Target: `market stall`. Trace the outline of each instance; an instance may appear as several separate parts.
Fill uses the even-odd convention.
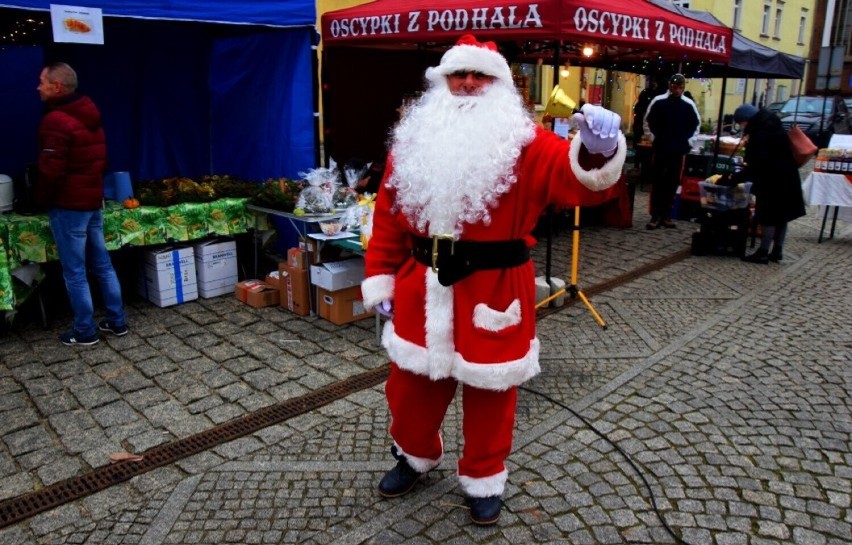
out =
[[[0,43],[0,78],[4,107],[0,111],[0,171],[17,179],[24,175],[26,165],[36,160],[36,131],[43,111],[35,87],[43,64],[59,60],[70,63],[79,73],[82,92],[92,97],[103,113],[111,171],[129,171],[134,180],[212,174],[230,174],[257,180],[269,177],[290,176],[316,165],[315,94],[315,4],[313,0],[246,2],[219,0],[124,2],[116,0],[91,0],[85,6],[102,9],[104,45],[54,43],[50,27],[50,3],[46,0],[3,0],[0,4],[0,22],[6,30]]]
[[[544,62],[557,65],[567,61],[573,65],[608,66],[615,61],[630,65],[635,73],[650,68],[649,62],[685,61],[726,63],[729,59],[732,30],[724,25],[701,22],[663,9],[647,1],[625,2],[618,0],[562,0],[495,2],[480,0],[379,0],[322,15],[324,123],[327,153],[336,158],[355,156],[373,158],[382,155],[388,130],[398,117],[396,110],[405,95],[421,91],[423,69],[436,64],[442,52],[461,35],[472,32],[478,39],[496,41],[509,62]],[[592,60],[581,53],[584,45],[593,45],[598,50]],[[353,80],[353,61],[360,58],[361,79]],[[368,82],[380,77],[382,85],[362,85],[365,70]]]
[[[104,211],[104,238],[110,251],[126,247],[140,247],[192,241],[215,235],[229,236],[245,233],[251,229],[264,227],[265,215],[257,216],[247,209],[248,198],[225,198],[205,203],[183,203],[165,207],[142,206],[137,208],[127,209],[115,203],[108,204]],[[28,290],[24,283],[13,282],[13,271],[19,270],[24,264],[40,264],[58,259],[55,244],[46,215],[21,215],[12,214],[0,214],[0,311],[14,310]]]

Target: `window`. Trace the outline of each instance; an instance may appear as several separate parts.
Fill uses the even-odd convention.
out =
[[[736,94],[741,95],[744,93],[746,84],[746,79],[742,78],[735,79],[735,84],[728,87],[726,93],[729,94]]]
[[[537,64],[526,63],[512,64],[513,79],[521,94],[527,104],[541,104],[542,96],[542,73],[541,66]]]
[[[787,86],[783,85],[779,85],[777,88],[776,101],[780,102],[786,100],[789,96],[789,91]]]
[[[801,12],[798,33],[798,44],[802,46],[805,42],[805,35],[807,27],[808,13],[808,9],[802,9]]]
[[[765,0],[763,8],[763,13],[761,31],[761,35],[768,36],[769,32],[770,21],[771,11],[771,5],[769,1]]]
[[[742,1],[742,0],[734,0],[733,13],[733,29],[737,30],[741,29]]]
[[[783,3],[779,3],[776,7],[775,16],[775,24],[773,37],[776,39],[780,39],[781,37],[782,22],[783,8]]]
[[[689,9],[690,5],[690,4],[689,0],[672,0],[672,3],[677,6],[687,9]]]

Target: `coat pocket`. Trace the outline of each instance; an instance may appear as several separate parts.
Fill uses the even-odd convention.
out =
[[[503,334],[519,327],[521,323],[521,305],[519,299],[514,299],[510,305],[503,311],[495,310],[484,303],[480,303],[475,306],[473,316],[473,324],[476,329],[498,334]]]

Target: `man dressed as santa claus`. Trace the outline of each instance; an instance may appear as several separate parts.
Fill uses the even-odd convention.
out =
[[[597,106],[584,105],[580,134],[569,142],[535,125],[513,83],[509,66],[493,42],[481,43],[468,34],[444,54],[439,65],[425,71],[429,89],[404,114],[392,134],[392,145],[375,208],[362,291],[365,305],[394,318],[386,323],[382,341],[392,361],[386,392],[391,418],[392,453],[399,463],[382,478],[377,490],[383,497],[399,497],[412,490],[420,476],[439,465],[444,454],[440,426],[461,382],[464,447],[456,470],[474,522],[485,525],[498,521],[507,471],[504,462],[511,450],[518,385],[539,373],[539,343],[535,330],[535,270],[528,251],[536,242],[530,234],[547,205],[564,207],[599,204],[612,198],[627,151],[618,115]]]

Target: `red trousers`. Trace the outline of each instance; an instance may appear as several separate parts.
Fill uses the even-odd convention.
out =
[[[464,439],[463,453],[458,462],[458,473],[462,487],[468,496],[484,497],[502,494],[507,475],[504,461],[511,451],[517,395],[516,386],[504,391],[485,390],[462,384],[463,435]],[[436,466],[443,457],[443,444],[440,434],[440,429],[447,410],[455,395],[458,382],[452,378],[433,381],[428,377],[402,370],[394,362],[385,389],[392,419],[390,432],[397,446],[408,459],[413,468],[423,473]]]

